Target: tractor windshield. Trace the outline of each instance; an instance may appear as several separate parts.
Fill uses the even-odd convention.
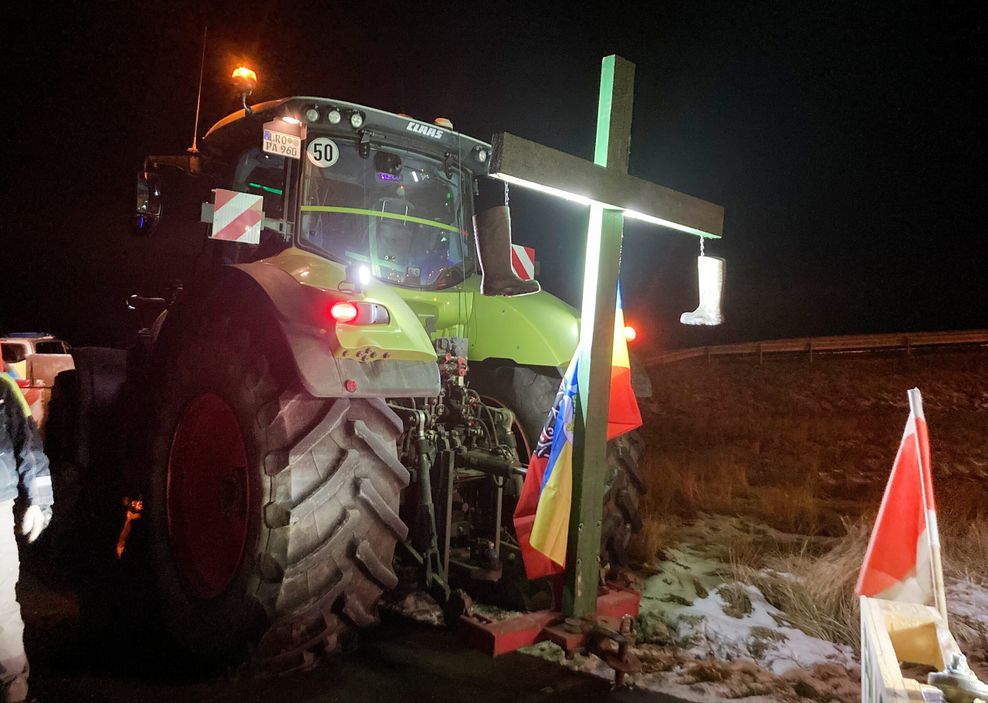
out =
[[[473,246],[462,207],[460,175],[455,171],[448,175],[440,160],[396,148],[371,148],[367,157],[361,157],[355,144],[321,137],[311,140],[302,160],[304,167],[300,209],[300,237],[303,246],[314,248],[334,259],[351,263],[366,263],[377,279],[398,285],[419,288],[443,288],[461,282],[474,268]]]

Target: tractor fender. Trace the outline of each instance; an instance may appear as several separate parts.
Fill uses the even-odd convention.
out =
[[[278,324],[278,329],[292,357],[298,378],[305,389],[314,397],[434,397],[439,394],[440,386],[438,366],[434,361],[383,359],[368,361],[340,358],[333,351],[339,346],[332,325],[318,318],[319,301],[328,295],[319,288],[302,284],[278,266],[256,262],[228,266],[215,294],[234,287],[248,286],[260,295],[262,303],[267,303]]]
[[[523,296],[484,296],[479,293],[479,277],[471,277],[468,281],[473,298],[469,353],[471,362],[507,360],[510,364],[537,367],[555,366],[560,369],[560,376],[564,373],[579,342],[580,318],[577,310],[557,297],[545,291]],[[646,370],[629,348],[632,383],[637,398],[646,398],[652,395],[651,384]]]

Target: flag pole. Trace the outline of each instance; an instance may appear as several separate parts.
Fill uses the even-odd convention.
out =
[[[924,466],[924,454],[920,447],[917,419],[923,419],[925,423],[921,394],[918,388],[908,390],[908,395],[911,414],[914,419],[914,434],[916,445],[917,458],[920,464],[920,472],[921,492],[925,517],[927,524],[927,536],[931,554],[933,585],[936,606],[942,618],[944,626],[948,624],[945,597],[945,589],[941,556],[941,547],[936,513],[935,509],[931,509],[927,501],[926,475],[932,476],[931,467]],[[932,484],[929,488],[932,495]]]

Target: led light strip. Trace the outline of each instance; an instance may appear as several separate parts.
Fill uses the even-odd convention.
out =
[[[617,207],[577,194],[519,178],[502,173],[494,173],[493,176],[508,183],[558,197],[566,200],[584,205],[596,204],[604,208],[622,210],[624,215],[629,218],[654,224],[705,238],[720,239],[720,235],[707,232],[671,221],[649,215],[633,210]]]

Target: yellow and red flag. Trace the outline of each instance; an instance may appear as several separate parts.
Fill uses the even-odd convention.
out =
[[[617,293],[617,301],[614,330],[608,416],[607,438],[611,439],[639,427],[643,424],[636,398],[632,387],[630,361],[625,329],[621,291],[619,285]]]
[[[514,524],[528,578],[533,579],[561,573],[565,569],[569,522],[572,503],[573,456],[573,434],[576,417],[576,399],[579,395],[579,362],[581,351],[578,347],[564,376],[552,408],[530,460],[523,488],[514,515]],[[611,439],[642,425],[641,416],[631,384],[630,361],[625,336],[620,290],[618,292],[610,386],[607,438]]]
[[[858,595],[937,606],[937,569],[939,557],[939,540],[932,483],[928,432],[918,388],[909,391],[911,410],[869,542],[856,588]]]

